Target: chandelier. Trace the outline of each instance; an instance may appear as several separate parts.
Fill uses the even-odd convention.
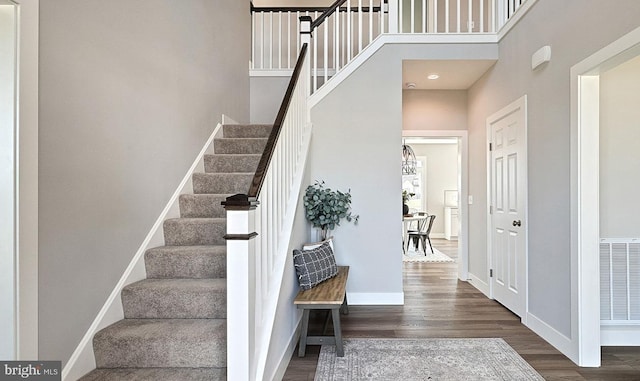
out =
[[[413,150],[409,145],[403,144],[402,147],[402,175],[415,175],[417,172],[417,160],[415,154]]]

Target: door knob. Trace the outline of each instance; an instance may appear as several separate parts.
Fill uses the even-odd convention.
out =
[[[521,225],[521,221],[519,220],[515,221],[515,219],[512,224],[515,228],[516,226],[520,227]]]

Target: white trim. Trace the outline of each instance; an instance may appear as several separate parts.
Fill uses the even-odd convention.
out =
[[[432,238],[441,239],[445,239],[445,234],[443,233],[431,233],[430,236]]]
[[[520,6],[516,12],[500,29],[497,35],[498,41],[501,41],[509,32],[524,16],[533,6],[538,0],[528,0]]]
[[[19,360],[32,360],[38,358],[38,124],[39,58],[39,0],[12,0],[19,5],[18,88],[18,128],[17,165],[18,171],[16,180],[18,185],[17,196],[17,297],[17,356]]]
[[[286,347],[279,359],[278,364],[274,371],[270,377],[265,377],[265,380],[282,380],[299,340],[299,336],[301,328],[301,323],[302,317],[300,313],[296,326],[297,328],[293,330],[292,334],[289,339],[289,343]]]
[[[575,349],[573,345],[572,340],[556,330],[552,327],[534,315],[527,311],[526,322],[523,318],[523,324],[537,334],[562,353],[571,358],[574,353]]]
[[[609,68],[640,54],[640,28],[637,28],[582,61],[571,68],[571,237],[571,321],[574,355],[569,357],[580,366],[600,366],[600,333],[599,279],[592,274],[599,274],[598,240],[599,234],[599,123],[598,113],[599,109],[598,88],[600,71]]]
[[[490,288],[488,283],[482,280],[475,275],[469,272],[468,277],[468,283],[483,293],[487,298],[491,299],[490,294]]]
[[[347,292],[348,305],[404,305],[404,292],[396,293],[361,293]]]
[[[469,277],[469,250],[468,246],[469,228],[468,181],[468,130],[402,130],[402,136],[421,137],[454,137],[459,138],[459,153],[460,157],[458,165],[458,188],[460,193],[459,202],[459,206],[460,212],[459,216],[458,255],[458,278],[466,281]],[[437,238],[435,233],[432,237]],[[444,238],[444,233],[441,237]]]
[[[603,323],[601,326],[601,333],[600,338],[602,346],[640,346],[640,326],[636,325],[608,325]]]
[[[146,271],[144,265],[144,254],[149,248],[164,245],[163,222],[168,218],[179,217],[179,196],[184,193],[192,193],[191,177],[195,171],[204,171],[204,154],[212,152],[213,147],[212,143],[215,136],[221,130],[222,124],[218,124],[180,183],[167,204],[157,219],[103,306],[76,348],[62,371],[62,380],[75,380],[81,377],[96,367],[92,343],[93,337],[99,330],[124,318],[124,314],[120,296],[122,288],[129,284],[146,278]]]

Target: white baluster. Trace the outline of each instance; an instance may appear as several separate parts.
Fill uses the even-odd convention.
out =
[[[327,82],[328,78],[328,52],[329,48],[328,41],[329,37],[328,33],[329,29],[329,22],[326,18],[324,23],[323,21],[323,32],[324,37],[323,48],[324,54],[323,58],[324,70],[324,74],[323,78],[324,80],[323,84]]]
[[[287,68],[291,70],[291,12],[287,10],[287,63]]]
[[[460,33],[461,31],[461,0],[457,0],[457,9],[456,7],[457,15],[457,33]]]
[[[352,39],[352,19],[351,0],[347,0],[347,55],[347,59],[345,63],[346,63],[350,62],[352,55],[351,45]]]
[[[369,0],[369,44],[373,41],[373,37],[374,19],[374,11],[373,0]]]
[[[450,1],[452,0],[445,0],[445,33],[449,33],[450,31]]]
[[[473,31],[473,7],[472,0],[468,0],[468,16],[467,27],[468,33],[472,33]]]
[[[434,2],[433,22],[434,26],[433,27],[433,31],[434,33],[438,33],[438,0],[433,0]]]
[[[362,0],[358,0],[358,54],[361,50],[362,52],[363,36],[363,25],[362,4]]]
[[[278,12],[278,68],[282,70],[282,12]]]
[[[273,12],[269,12],[269,18],[270,22],[269,29],[269,69],[273,69]]]
[[[484,4],[485,0],[480,0],[479,3],[479,13],[480,17],[479,24],[479,31],[480,33],[484,33],[485,32],[484,27],[484,21],[485,17],[484,8]]]
[[[260,42],[261,40],[260,47],[260,60],[261,62],[260,69],[265,69],[265,64],[264,59],[265,59],[264,55],[265,33],[265,15],[263,11],[261,14],[261,31]]]
[[[339,8],[337,8],[333,18],[334,20],[334,41],[333,45],[334,55],[334,68],[336,72],[340,69],[340,50],[339,46],[340,38],[340,12]]]

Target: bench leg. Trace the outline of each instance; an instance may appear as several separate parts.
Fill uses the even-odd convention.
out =
[[[310,309],[303,309],[302,325],[300,338],[298,356],[303,358],[305,355],[307,339],[308,331],[309,319],[309,315]]]
[[[337,357],[344,357],[344,352],[342,338],[340,319],[340,312],[337,308],[332,310],[332,314],[334,330],[334,334],[336,347],[336,351]]]
[[[346,293],[344,299],[343,303],[340,308],[341,312],[345,315],[347,315],[349,314],[348,303]]]

